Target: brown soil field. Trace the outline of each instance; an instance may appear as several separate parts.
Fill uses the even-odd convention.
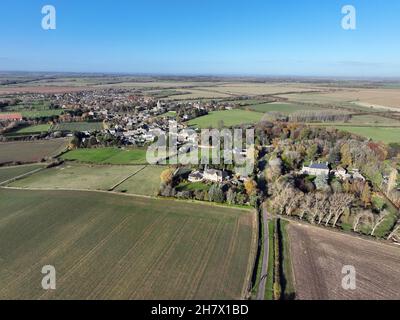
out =
[[[19,162],[24,163],[40,162],[43,158],[57,155],[64,150],[67,146],[69,139],[60,138],[60,139],[45,140],[33,141],[28,141],[10,142],[0,143],[0,164],[9,163]]]
[[[45,94],[64,93],[76,92],[88,90],[92,90],[95,89],[90,87],[70,86],[24,86],[26,87],[20,86],[22,87],[0,87],[0,95],[18,94],[29,93],[41,93]]]
[[[386,244],[363,239],[333,231],[326,230],[313,226],[309,226],[297,223],[291,223],[288,229],[295,280],[296,299],[305,300],[363,300],[400,299],[400,248]],[[356,273],[356,290],[346,290],[342,288],[342,278],[346,275],[342,274],[342,268],[346,265],[354,266]]]

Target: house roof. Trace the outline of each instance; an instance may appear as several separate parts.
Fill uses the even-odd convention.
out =
[[[328,168],[327,164],[323,163],[314,163],[310,165],[309,168],[315,169],[328,170],[329,170],[329,166]]]

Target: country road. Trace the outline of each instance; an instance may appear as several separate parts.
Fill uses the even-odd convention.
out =
[[[257,300],[264,300],[265,298],[265,289],[267,277],[268,268],[269,248],[269,234],[268,221],[267,210],[265,205],[262,205],[262,217],[263,231],[264,231],[262,236],[264,237],[263,242],[263,257],[261,273],[259,285],[257,293]]]

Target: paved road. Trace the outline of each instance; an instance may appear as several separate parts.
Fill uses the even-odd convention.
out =
[[[265,289],[267,277],[268,264],[269,250],[269,232],[266,206],[262,205],[261,211],[262,210],[263,227],[264,231],[262,236],[264,237],[263,246],[262,251],[263,249],[263,257],[261,274],[260,281],[257,294],[257,300],[264,300],[265,293]]]

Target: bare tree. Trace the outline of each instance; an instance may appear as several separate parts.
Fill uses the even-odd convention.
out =
[[[318,224],[320,224],[325,216],[327,212],[327,207],[328,203],[326,194],[321,192],[316,192],[314,196],[314,205],[311,211],[312,223],[316,223],[316,217],[318,217]]]
[[[390,240],[394,238],[395,238],[395,237],[400,230],[400,221],[399,219],[395,227],[388,237],[388,240]]]
[[[354,199],[353,195],[348,193],[344,193],[336,192],[331,195],[329,199],[329,216],[326,222],[326,225],[328,225],[330,220],[333,215],[333,221],[334,219],[332,226],[335,227],[338,221],[345,211],[350,205]]]
[[[369,210],[364,210],[356,214],[354,221],[353,222],[353,231],[356,232],[358,231],[358,227],[362,219],[364,219],[374,221],[374,217],[372,212]]]
[[[387,210],[385,210],[381,212],[375,220],[373,226],[371,233],[372,237],[374,235],[377,228],[385,219],[388,215],[389,214]]]
[[[295,210],[299,208],[299,206],[300,202],[303,197],[304,194],[301,192],[294,190],[296,189],[290,188],[288,191],[287,197],[286,214],[287,216],[292,215]]]
[[[301,203],[299,209],[299,216],[301,220],[303,219],[306,213],[309,213],[314,205],[314,196],[311,194],[307,194],[304,196],[304,200]]]

